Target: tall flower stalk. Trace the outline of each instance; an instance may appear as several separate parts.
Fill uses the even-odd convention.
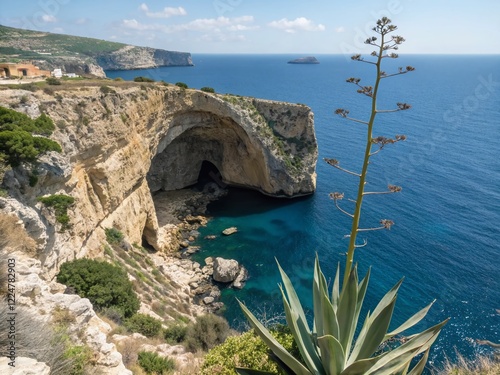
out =
[[[379,20],[373,30],[379,37],[369,37],[364,43],[377,47],[371,54],[375,61],[364,60],[360,55],[352,56],[353,60],[374,65],[377,71],[374,86],[363,86],[359,78],[350,78],[346,81],[357,86],[357,92],[371,98],[371,112],[368,122],[350,117],[347,109],[337,109],[335,113],[344,118],[366,126],[366,142],[361,172],[357,173],[340,166],[337,159],[324,159],[328,164],[344,172],[359,178],[359,182],[354,211],[350,212],[341,206],[340,202],[345,196],[339,192],[329,193],[336,206],[342,213],[352,218],[352,222],[343,281],[340,285],[340,266],[338,268],[330,291],[316,256],[312,290],[314,313],[312,330],[290,279],[278,264],[283,283],[280,287],[287,322],[301,355],[300,359],[293,356],[280,345],[244,304],[239,302],[243,312],[256,332],[270,349],[276,361],[286,374],[315,375],[387,375],[391,374],[406,375],[420,375],[424,370],[431,347],[447,320],[416,334],[410,335],[396,347],[390,345],[396,337],[414,326],[425,317],[433,302],[419,311],[394,330],[389,330],[399,288],[402,280],[386,293],[374,309],[367,313],[362,326],[358,325],[359,319],[370,277],[370,269],[360,282],[354,258],[356,248],[366,246],[366,240],[361,244],[357,244],[357,235],[362,232],[392,228],[393,220],[382,219],[377,227],[363,228],[359,226],[363,200],[366,195],[398,193],[402,187],[390,184],[385,191],[365,191],[370,159],[386,146],[406,139],[405,135],[397,135],[393,138],[372,135],[377,114],[408,110],[411,106],[406,103],[397,103],[395,109],[377,109],[377,99],[381,80],[413,71],[413,67],[400,68],[396,73],[386,74],[381,68],[383,59],[399,57],[392,50],[397,50],[404,40],[401,36],[388,36],[398,28],[386,17]],[[241,374],[265,374],[265,372],[241,368],[236,371]]]

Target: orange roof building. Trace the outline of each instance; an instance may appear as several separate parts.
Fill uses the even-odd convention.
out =
[[[36,66],[30,63],[0,63],[0,78],[20,78],[24,77],[29,78],[44,76],[50,77],[51,73],[50,71],[40,69]]]

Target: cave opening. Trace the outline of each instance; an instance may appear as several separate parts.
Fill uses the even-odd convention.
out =
[[[195,187],[202,190],[208,185],[213,185],[215,182],[219,187],[223,188],[227,185],[223,183],[221,174],[217,167],[211,162],[207,160],[203,160],[200,169],[197,182]]]

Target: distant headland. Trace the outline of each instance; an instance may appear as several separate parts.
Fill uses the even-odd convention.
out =
[[[37,66],[43,70],[61,69],[65,73],[70,72],[85,76],[105,77],[104,70],[126,70],[152,68],[167,66],[193,66],[191,54],[187,52],[170,51],[147,47],[142,47],[97,39],[45,32],[20,29],[0,25],[0,63],[23,63],[28,62]]]
[[[309,57],[303,57],[288,61],[288,64],[319,64],[319,62],[316,58],[312,56],[307,56]]]

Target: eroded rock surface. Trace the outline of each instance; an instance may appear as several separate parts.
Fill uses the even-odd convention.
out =
[[[48,154],[41,165],[41,182],[32,187],[27,184],[27,172],[18,168],[9,175],[7,186],[21,206],[30,207],[14,211],[25,212],[25,228],[36,222],[33,234],[45,227],[50,239],[39,238],[39,249],[43,255],[43,268],[49,279],[54,276],[60,264],[70,259],[101,254],[105,228],[113,227],[125,234],[131,244],[145,241],[158,251],[175,252],[184,240],[175,227],[160,222],[153,197],[156,193],[182,188],[197,182],[202,164],[208,161],[218,172],[211,172],[212,185],[223,187],[228,185],[243,186],[274,196],[293,197],[311,193],[315,190],[317,147],[313,124],[313,114],[307,106],[228,95],[218,95],[157,84],[139,85],[128,83],[106,82],[111,90],[92,85],[66,89],[51,95],[39,91],[5,90],[0,92],[0,104],[36,116],[41,108],[55,121],[57,129],[53,136],[63,147],[63,154]],[[71,228],[62,232],[52,212],[36,201],[36,197],[59,193],[75,197],[75,204],[70,208]],[[21,95],[26,97],[22,106],[18,106]],[[22,194],[13,192],[22,189]]]

